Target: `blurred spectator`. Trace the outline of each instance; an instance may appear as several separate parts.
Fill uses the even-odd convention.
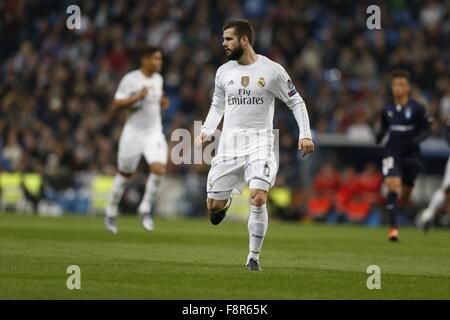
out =
[[[347,131],[347,136],[350,140],[357,141],[367,141],[372,142],[374,139],[373,131],[367,122],[367,112],[363,109],[357,109],[354,113],[354,118],[353,123],[348,126]]]
[[[20,167],[20,162],[22,158],[22,154],[23,152],[21,147],[18,142],[17,133],[13,130],[12,130],[8,132],[7,136],[7,140],[2,152],[2,157],[9,163],[9,167],[13,170],[18,170]]]
[[[337,191],[340,185],[340,177],[339,173],[331,162],[325,162],[318,173],[315,177],[314,182],[314,191],[327,197],[332,197]]]
[[[331,162],[325,162],[316,176],[314,180],[314,194],[308,202],[308,212],[310,216],[317,220],[323,220],[330,214],[335,213],[341,221],[349,220],[354,221],[364,221],[368,216],[371,210],[375,207],[380,205],[382,201],[380,190],[382,182],[382,176],[374,164],[368,163],[362,172],[357,173],[353,167],[348,167],[340,174]]]

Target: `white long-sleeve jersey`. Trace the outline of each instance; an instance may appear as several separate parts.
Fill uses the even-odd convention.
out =
[[[212,103],[207,117],[201,130],[209,137],[214,133],[223,116],[224,118],[223,128],[220,139],[218,153],[223,155],[238,156],[247,155],[260,149],[273,149],[273,122],[275,98],[282,100],[292,111],[299,127],[299,138],[311,138],[311,134],[307,110],[304,102],[284,68],[279,64],[262,55],[258,55],[256,62],[250,65],[241,65],[235,61],[229,61],[218,68],[215,80],[215,88]]]

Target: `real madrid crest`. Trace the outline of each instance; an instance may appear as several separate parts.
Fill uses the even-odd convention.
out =
[[[261,87],[261,88],[265,86],[265,79],[262,77],[261,76],[258,80],[258,82],[257,82],[259,87]]]
[[[412,114],[412,112],[410,108],[408,107],[405,112],[405,117],[408,119],[410,119]]]
[[[241,84],[243,87],[247,87],[249,83],[249,76],[242,76],[241,79]]]

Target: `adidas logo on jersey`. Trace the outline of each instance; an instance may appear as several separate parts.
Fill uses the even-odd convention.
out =
[[[234,85],[234,81],[232,80],[231,80],[226,84],[229,85]]]

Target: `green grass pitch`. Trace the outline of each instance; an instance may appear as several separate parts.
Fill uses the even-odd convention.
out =
[[[0,299],[423,299],[450,299],[450,232],[440,229],[426,235],[412,228],[401,229],[401,243],[388,243],[385,228],[371,229],[364,227],[293,224],[271,221],[261,257],[263,272],[247,272],[244,266],[248,244],[246,223],[227,221],[218,226],[212,226],[207,219],[179,220],[156,220],[156,231],[150,234],[144,231],[136,217],[121,216],[118,223],[120,233],[114,237],[103,229],[103,220],[98,217],[65,216],[61,218],[48,218],[11,214],[0,214]],[[369,275],[365,272],[369,265],[378,265],[381,269],[381,290],[368,290],[365,284]],[[81,270],[81,290],[68,290],[66,285],[68,265],[78,265]]]

